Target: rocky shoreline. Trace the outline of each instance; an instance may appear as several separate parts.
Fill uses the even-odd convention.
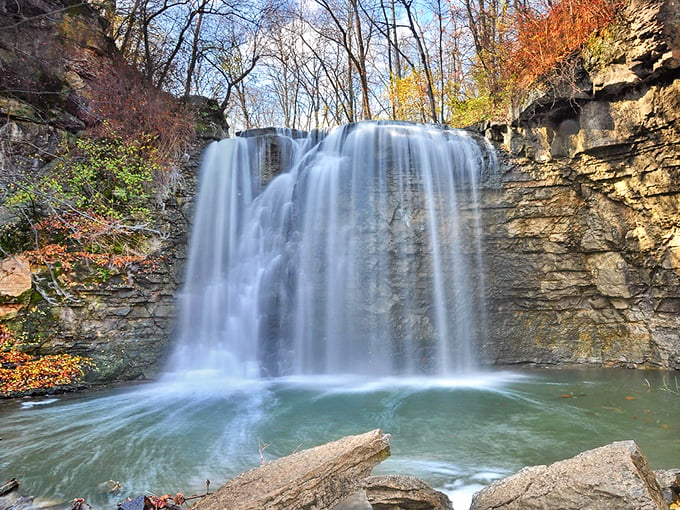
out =
[[[347,437],[266,463],[227,482],[216,491],[200,496],[189,508],[197,510],[454,510],[448,497],[415,477],[400,475],[371,476],[372,469],[390,455],[390,435],[377,430]],[[514,474],[494,482],[475,494],[469,510],[519,510],[523,509],[600,510],[610,508],[633,510],[666,510],[680,507],[680,469],[652,471],[644,454],[633,440],[615,442],[548,465],[526,467]],[[19,480],[13,479],[0,485],[0,510],[30,510],[35,507],[31,498],[21,494]],[[173,499],[169,496],[161,498],[138,497],[119,504],[119,510],[151,510],[159,508],[178,509],[188,507],[183,495],[179,494]],[[92,509],[85,501],[78,499],[71,502],[70,510]]]

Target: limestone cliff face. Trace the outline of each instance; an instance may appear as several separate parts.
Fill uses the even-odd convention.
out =
[[[680,136],[680,16],[673,0],[632,0],[612,31],[591,42],[581,55],[580,64],[571,81],[538,92],[517,111],[512,126],[491,126],[486,134],[501,143],[503,159],[499,186],[486,192],[487,256],[490,337],[483,350],[485,359],[493,363],[600,363],[625,366],[680,368]]]
[[[91,5],[77,0],[8,0],[0,2],[0,323],[9,326],[17,338],[21,349],[32,354],[71,353],[93,358],[98,366],[92,377],[94,381],[130,380],[154,375],[162,368],[161,361],[172,334],[176,294],[182,275],[197,157],[184,170],[184,179],[162,203],[155,204],[153,228],[159,232],[147,248],[148,254],[158,262],[151,268],[137,269],[105,279],[88,278],[68,289],[71,299],[61,299],[44,267],[32,267],[27,258],[16,254],[12,236],[24,227],[21,209],[4,207],[16,186],[39,176],[56,163],[60,145],[93,122],[88,109],[88,95],[95,85],[94,79],[104,69],[112,70],[120,59],[112,40],[106,36],[107,23]]]
[[[533,95],[516,113],[512,126],[490,126],[486,135],[499,144],[500,172],[488,180],[480,198],[483,204],[488,336],[481,348],[482,361],[493,364],[579,363],[680,369],[680,35],[679,16],[673,0],[632,0],[615,28],[588,45],[570,82],[554,83]],[[99,381],[129,379],[155,374],[172,335],[176,292],[181,282],[198,154],[184,172],[185,187],[177,190],[157,212],[159,229],[167,233],[154,249],[165,257],[156,269],[77,288],[78,302],[47,303],[37,294],[25,260],[0,256],[0,320],[14,327],[31,353],[71,352],[96,358]],[[0,96],[0,184],[11,171],[38,172],[65,134],[83,128],[88,120],[79,91],[86,91],[89,65],[101,65],[111,47],[97,13],[79,3],[60,0],[60,10],[41,0],[3,2],[0,60],[3,81]],[[22,69],[27,76],[41,76],[43,95],[23,94]],[[0,186],[0,231],[15,220],[1,204],[4,197]],[[46,64],[67,52],[80,57],[60,60],[56,68]],[[281,147],[272,147],[273,157],[280,157]],[[404,264],[417,264],[417,254]]]

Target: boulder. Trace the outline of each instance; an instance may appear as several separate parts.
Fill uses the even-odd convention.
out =
[[[28,259],[21,256],[13,256],[0,261],[0,297],[18,297],[31,289],[32,283]]]
[[[350,496],[331,508],[331,510],[373,510],[373,508],[368,501],[366,491],[362,489],[356,493]]]
[[[658,470],[654,472],[658,482],[663,492],[665,499],[668,504],[680,502],[680,469],[670,469],[668,470]]]
[[[646,459],[634,441],[622,441],[584,452],[570,459],[557,462],[548,466],[534,466],[525,468],[513,475],[493,483],[474,495],[470,510],[529,510],[536,509],[555,510],[600,510],[606,508],[638,510],[667,510],[668,506],[658,482]]]
[[[384,434],[378,429],[363,434],[351,436],[323,445],[298,452],[249,471],[229,481],[214,493],[207,496],[193,506],[193,510],[264,510],[297,510],[331,508],[360,490],[362,480],[369,475],[374,466],[389,456],[389,434]]]
[[[373,510],[454,510],[451,502],[445,494],[434,489],[420,479],[411,476],[391,475],[384,476],[373,476],[366,479],[364,483],[367,499]]]

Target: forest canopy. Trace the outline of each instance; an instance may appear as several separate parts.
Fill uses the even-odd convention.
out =
[[[180,96],[200,95],[216,99],[229,124],[237,129],[274,125],[302,129],[313,129],[366,119],[389,119],[441,123],[459,126],[502,116],[520,88],[545,75],[586,43],[593,33],[613,22],[620,0],[353,0],[119,0],[115,6],[107,4],[101,8],[111,23],[111,33],[126,59],[137,67],[150,83]]]

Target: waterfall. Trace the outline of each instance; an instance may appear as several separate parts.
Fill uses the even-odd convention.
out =
[[[212,370],[237,378],[316,374],[411,375],[448,375],[476,369],[477,348],[484,335],[483,279],[478,189],[488,156],[487,148],[465,132],[428,126],[386,122],[363,122],[304,137],[297,132],[282,131],[264,136],[238,137],[212,143],[204,154],[185,284],[179,297],[178,346],[171,361],[177,370]],[[263,183],[273,164],[280,168],[265,187]]]

